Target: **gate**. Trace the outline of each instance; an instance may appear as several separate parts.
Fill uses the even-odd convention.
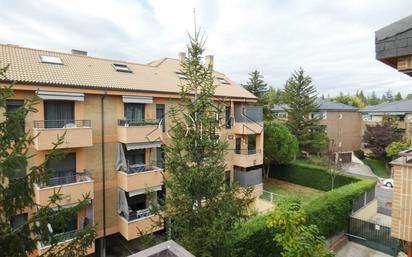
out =
[[[400,245],[400,240],[395,238],[391,237],[391,228],[383,225],[378,224],[363,220],[357,219],[353,217],[350,217],[348,232],[348,236],[349,240],[382,252],[395,256],[398,252]]]

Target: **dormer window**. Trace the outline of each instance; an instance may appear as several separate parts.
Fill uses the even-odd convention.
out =
[[[43,55],[41,55],[40,58],[42,63],[57,64],[58,64],[62,65],[63,63],[62,59],[59,57]]]
[[[132,72],[128,66],[124,64],[119,64],[116,63],[112,64],[112,65],[116,71],[121,72],[125,72],[130,73]]]
[[[179,72],[176,72],[177,75],[179,79],[182,79],[187,80],[188,79],[186,75],[184,73],[177,71]]]
[[[225,78],[221,77],[217,77],[217,80],[222,84],[230,84]]]

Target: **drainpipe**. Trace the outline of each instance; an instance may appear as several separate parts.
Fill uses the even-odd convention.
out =
[[[106,197],[105,176],[105,154],[104,125],[104,101],[106,94],[107,96],[107,91],[105,91],[103,96],[102,94],[101,99],[101,147],[102,167],[102,182],[103,202],[103,234],[101,252],[100,257],[105,257],[106,255],[106,212],[105,214],[106,208]]]

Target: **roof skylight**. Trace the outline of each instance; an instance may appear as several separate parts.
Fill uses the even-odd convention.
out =
[[[126,72],[130,73],[132,72],[128,66],[124,64],[113,63],[112,65],[116,71],[121,72]]]
[[[217,80],[222,84],[230,84],[225,78],[221,77],[217,77]]]
[[[63,64],[63,62],[61,58],[59,57],[43,55],[41,55],[40,58],[42,63],[59,64]]]

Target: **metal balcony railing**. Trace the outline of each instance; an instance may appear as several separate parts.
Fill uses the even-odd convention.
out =
[[[119,214],[124,217],[126,220],[131,221],[144,218],[150,216],[151,214],[150,210],[147,207],[146,209],[138,210],[137,211],[129,210],[129,212],[130,213],[126,214],[122,212]]]
[[[69,231],[56,234],[53,234],[52,236],[55,240],[57,242],[62,242],[70,240],[74,238],[87,226],[91,226],[93,225],[93,221],[91,218],[87,218],[88,220],[88,224],[79,229]],[[41,244],[42,247],[45,247],[50,245],[51,243],[51,241],[47,241],[47,242],[42,241]]]
[[[90,175],[88,173],[84,172],[85,173],[77,173],[72,175],[62,176],[58,176],[50,178],[46,184],[40,185],[40,188],[44,188],[49,187],[64,185],[81,182],[87,181],[91,181],[92,180]]]
[[[261,153],[261,149],[234,149],[235,154],[246,155],[252,155],[259,154]]]
[[[119,119],[118,122],[118,126],[123,126],[127,127],[132,126],[146,126],[161,125],[161,120],[155,119],[151,119],[133,120],[123,119]]]
[[[34,127],[35,129],[54,128],[86,128],[84,127],[90,128],[91,126],[91,120],[35,120],[34,123]]]
[[[154,162],[153,165],[141,164],[127,164],[127,172],[128,174],[132,174],[142,172],[152,171],[162,169],[156,165],[161,163]]]

